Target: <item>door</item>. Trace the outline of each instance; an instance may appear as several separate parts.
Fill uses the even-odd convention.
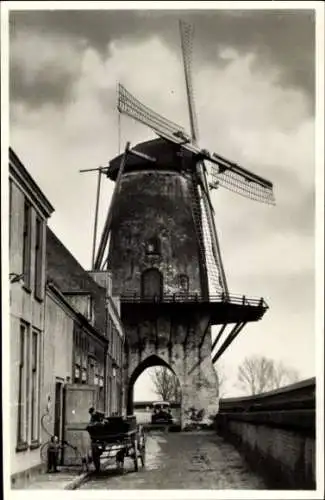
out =
[[[63,435],[63,381],[56,381],[55,386],[55,396],[54,419],[54,433],[58,438],[61,442]],[[59,459],[59,464],[62,464],[63,460],[62,454],[60,454]]]
[[[78,451],[78,456],[74,453],[72,449],[66,448],[64,458],[64,465],[80,464],[80,455],[85,458],[90,452],[90,438],[86,429],[90,421],[89,408],[93,407],[97,408],[98,400],[98,387],[78,384],[65,385],[64,402],[64,439],[72,445],[77,447]]]
[[[147,270],[142,273],[141,294],[143,298],[151,298],[155,297],[160,298],[162,297],[163,285],[163,278],[161,273],[157,269],[153,268]]]

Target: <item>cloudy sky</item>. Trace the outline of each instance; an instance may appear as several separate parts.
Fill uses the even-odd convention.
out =
[[[189,129],[177,20],[181,18],[194,24],[193,65],[195,97],[202,147],[218,152],[274,182],[277,206],[269,207],[220,189],[212,194],[225,269],[230,292],[265,297],[270,307],[262,321],[247,326],[221,359],[228,376],[227,395],[237,394],[234,384],[237,367],[246,355],[261,354],[277,359],[299,370],[301,378],[315,375],[314,274],[314,197],[315,192],[314,137],[314,15],[312,10],[214,10],[207,11],[128,10],[74,11],[11,11],[10,19],[10,144],[55,207],[49,225],[85,268],[90,267],[97,174],[80,174],[79,170],[105,165],[129,139],[132,144],[155,137],[150,130],[122,116],[119,135],[116,105],[116,88],[118,82],[153,109]],[[102,189],[100,225],[108,208],[113,185],[106,179]]]

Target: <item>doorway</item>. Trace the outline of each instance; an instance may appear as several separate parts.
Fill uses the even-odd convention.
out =
[[[63,437],[63,381],[56,380],[55,387],[55,400],[54,423],[54,433],[58,438],[60,442]],[[59,463],[62,463],[63,459],[63,456],[59,456]]]
[[[159,270],[154,268],[150,268],[152,269],[148,269],[142,273],[141,282],[141,296],[144,298],[150,298],[154,297],[161,298],[163,291],[163,277]]]

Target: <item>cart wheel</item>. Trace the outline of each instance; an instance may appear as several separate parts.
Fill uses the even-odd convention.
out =
[[[138,469],[138,457],[139,457],[137,445],[135,443],[134,450],[134,458],[133,456],[134,462],[135,470],[137,473]]]
[[[93,445],[91,456],[92,456],[92,460],[94,464],[96,472],[99,472],[100,470],[100,458],[101,454],[95,445],[94,447]]]
[[[116,462],[117,470],[118,472],[123,474],[124,472],[124,451],[121,450],[117,452],[116,457]]]
[[[143,445],[140,449],[140,458],[142,467],[145,467],[145,445]]]
[[[100,472],[100,455],[98,455],[97,453],[93,456],[93,460],[95,468],[95,469],[97,473]]]
[[[124,462],[120,462],[118,461],[116,462],[117,466],[117,471],[122,474],[124,473]]]

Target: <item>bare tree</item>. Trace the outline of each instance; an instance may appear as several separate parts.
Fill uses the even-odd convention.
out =
[[[217,366],[215,366],[216,373],[218,381],[218,385],[219,397],[222,398],[225,396],[226,390],[225,386],[227,379],[226,373],[225,370],[224,365],[219,362],[218,362]]]
[[[157,367],[151,376],[151,379],[153,383],[156,394],[164,401],[171,401],[180,402],[181,395],[181,391],[179,382],[175,374],[171,372],[168,368],[164,367]]]
[[[275,362],[274,360],[261,356],[254,356],[246,359],[238,369],[238,385],[245,390],[248,394],[253,395],[267,391],[276,389],[295,382],[299,379],[299,375],[297,371],[291,368],[284,366],[282,362]]]
[[[272,374],[272,385],[271,383],[273,389],[277,389],[286,385],[297,382],[299,379],[299,375],[298,371],[292,368],[284,366],[283,362],[275,363],[274,368]]]

